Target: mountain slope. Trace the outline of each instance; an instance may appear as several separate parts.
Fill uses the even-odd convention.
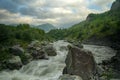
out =
[[[36,27],[41,29],[45,31],[46,32],[47,32],[53,29],[57,29],[51,24],[47,23],[45,24],[44,24],[36,26]]]
[[[99,39],[102,38],[107,38],[105,37],[109,38],[108,37],[112,39],[115,39],[119,37],[120,27],[119,28],[120,24],[120,9],[119,11],[120,5],[120,0],[116,0],[113,4],[111,8],[112,9],[108,11],[100,14],[89,14],[85,21],[79,23],[66,30],[61,31],[61,33],[64,37],[64,39],[68,39],[81,40],[86,40],[90,38],[95,37]],[[56,30],[57,33],[60,30]],[[51,31],[49,34],[53,34]],[[54,31],[55,33],[55,30]]]
[[[75,37],[77,39],[85,39],[89,38],[93,36],[100,37],[104,37],[111,36],[117,33],[117,31],[118,33],[120,29],[119,25],[120,27],[120,12],[118,4],[120,4],[120,2],[119,2],[120,0],[115,0],[117,1],[115,2],[114,2],[111,8],[111,10],[101,14],[89,14],[87,18],[84,22],[78,23],[80,24],[75,25],[68,30],[69,32],[73,32],[74,33],[67,36],[69,37],[73,37],[71,38]],[[75,34],[77,35],[72,35]]]

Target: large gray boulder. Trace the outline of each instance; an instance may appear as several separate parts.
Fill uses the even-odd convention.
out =
[[[27,48],[28,53],[30,53],[32,55],[33,59],[48,59],[48,55],[46,53],[43,49],[43,46],[45,46],[38,41],[32,41],[28,46],[28,50]]]
[[[9,48],[9,52],[14,55],[19,56],[23,54],[24,54],[24,50],[21,46],[20,48],[20,45],[14,45],[14,46]]]
[[[29,53],[25,53],[22,57],[22,63],[25,64],[26,64],[33,60],[33,58],[31,54]]]
[[[44,47],[44,51],[49,55],[47,56],[56,56],[57,54],[54,48],[53,49],[53,44],[49,44]]]
[[[80,76],[83,80],[97,80],[98,76],[97,75],[97,70],[95,61],[91,52],[83,49],[81,48],[80,48],[73,46],[69,46],[71,45],[68,46],[69,50],[65,63],[66,63],[66,66],[63,72],[63,74],[67,74]]]
[[[79,47],[79,48],[83,48],[83,44],[82,46],[81,42],[77,41],[79,42],[76,41],[72,43],[73,45]]]
[[[42,50],[33,50],[32,55],[33,59],[48,59],[48,55]]]
[[[65,74],[65,75],[60,76],[58,80],[82,80],[82,78],[78,76],[74,75]]]
[[[12,58],[7,61],[6,64],[7,68],[12,69],[10,70],[16,69],[20,69],[22,66],[22,62],[20,57],[18,56],[12,56]]]

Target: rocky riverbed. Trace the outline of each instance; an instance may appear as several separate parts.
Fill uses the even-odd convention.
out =
[[[0,72],[0,80],[107,80],[107,78],[109,75],[105,73],[105,71],[104,67],[105,67],[102,62],[104,60],[108,60],[113,56],[114,56],[116,52],[111,48],[104,46],[86,45],[81,46],[81,44],[77,43],[78,44],[74,43],[71,44],[62,40],[63,41],[59,41],[52,43],[46,45],[48,46],[42,46],[37,43],[39,42],[32,42],[28,47],[28,53],[32,53],[28,56],[31,56],[29,60],[31,60],[26,65],[22,65],[22,66],[19,70],[13,69],[14,65],[12,68],[12,70],[4,70]],[[20,61],[20,58],[19,58],[15,56],[20,56],[15,54],[14,55],[15,57],[10,60],[13,64],[14,61],[16,63]],[[24,52],[22,49],[20,50]],[[11,47],[14,48],[16,47]],[[31,58],[32,56],[32,60]],[[21,64],[23,64],[22,62]],[[101,66],[102,65],[104,66]]]

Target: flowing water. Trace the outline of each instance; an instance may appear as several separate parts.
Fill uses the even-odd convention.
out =
[[[59,76],[62,75],[62,72],[65,66],[65,61],[67,53],[68,53],[67,46],[69,43],[62,41],[56,41],[58,42],[54,42],[53,45],[56,50],[57,54],[57,56],[51,57],[50,56],[49,60],[45,60],[33,61],[28,64],[24,66],[19,70],[10,71],[6,71],[0,72],[0,80],[58,80]],[[92,51],[94,56],[97,63],[102,62],[100,61],[108,59],[115,55],[115,51],[108,47],[102,46],[88,45],[84,45],[84,48],[89,50]]]
[[[28,64],[24,66],[19,70],[10,71],[8,72],[9,71],[4,71],[0,73],[0,80],[56,80],[58,79],[61,74],[62,76],[62,72],[65,66],[65,59],[68,52],[66,48],[64,47],[67,47],[68,43],[63,41],[56,41],[58,42],[54,42],[53,45],[56,50],[57,54],[58,55],[54,57],[50,57],[50,59],[49,60],[45,60],[33,61]],[[61,49],[63,47],[66,49]]]
[[[111,57],[115,56],[116,52],[116,51],[109,47],[105,46],[89,45],[84,45],[84,48],[92,52],[95,59],[96,63],[100,63],[104,60],[110,60],[111,58]]]

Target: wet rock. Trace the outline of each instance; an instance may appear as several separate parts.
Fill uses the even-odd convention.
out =
[[[82,77],[83,80],[97,80],[98,78],[97,73],[97,69],[96,64],[94,60],[93,56],[91,52],[74,46],[69,46],[71,45],[68,46],[69,50],[65,63],[66,63],[66,67],[63,72],[65,74],[76,75]]]
[[[67,50],[69,49],[65,46],[61,46],[60,49],[60,51]]]
[[[73,42],[72,44],[75,46],[80,47],[78,48],[83,48],[83,45],[79,42]]]
[[[33,58],[31,54],[30,53],[26,53],[25,52],[24,57],[26,59],[22,60],[23,64],[26,64],[33,60]]]
[[[6,64],[8,66],[6,67],[12,70],[15,69],[20,69],[22,66],[22,62],[20,57],[18,56],[13,56],[12,58],[8,60]]]
[[[99,77],[103,77],[102,76],[105,70],[101,67],[103,66],[97,66],[97,69]]]
[[[104,76],[100,77],[100,80],[108,80],[107,77],[108,76]]]
[[[70,75],[66,74],[61,76],[60,76],[58,80],[84,80],[80,77],[75,75]]]
[[[50,45],[46,45],[44,48],[44,50],[48,55],[49,56],[56,56],[57,54],[54,48],[53,49],[53,44],[48,44]]]
[[[80,41],[69,40],[68,42],[75,46],[80,47],[78,48],[83,48],[83,46]]]
[[[40,50],[39,51],[35,50],[32,52],[32,55],[33,59],[48,59],[48,56],[44,51]]]
[[[28,45],[28,50],[27,48],[28,53],[30,53],[32,55],[33,59],[48,59],[48,55],[46,53],[43,49],[43,45],[40,45],[42,44],[38,41],[32,41],[34,42],[30,42],[32,43]]]
[[[120,51],[119,49],[114,57],[112,57],[111,62],[113,65],[114,69],[118,70],[120,73]]]
[[[21,46],[20,48],[20,45],[16,45],[14,46],[10,48],[9,47],[9,52],[13,54],[13,55],[20,56],[22,54],[24,54],[24,50]]]

